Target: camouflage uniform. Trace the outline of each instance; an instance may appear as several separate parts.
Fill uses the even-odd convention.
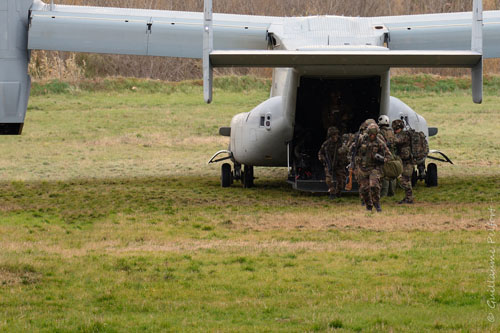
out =
[[[380,194],[381,186],[380,181],[383,174],[382,170],[383,162],[377,161],[374,155],[378,154],[384,157],[385,161],[391,154],[384,140],[379,136],[375,136],[373,140],[370,137],[371,129],[374,128],[378,131],[378,125],[370,125],[368,129],[368,133],[365,133],[362,138],[357,153],[357,159],[359,159],[359,166],[357,174],[361,194],[368,210],[371,210],[374,205],[377,209],[377,211],[380,211]]]
[[[329,189],[329,193],[332,197],[336,197],[340,196],[341,192],[345,185],[347,157],[347,152],[339,137],[338,130],[334,127],[330,127],[328,131],[328,138],[322,145],[318,153],[318,159],[325,165],[325,180]],[[331,163],[331,174],[326,161],[328,156]]]
[[[395,138],[395,134],[390,126],[380,126],[380,133],[384,138],[387,145],[393,156],[395,155],[395,148],[394,150],[395,144],[394,145]],[[381,197],[388,196],[394,196],[395,192],[396,184],[396,179],[391,179],[384,177],[382,181]]]
[[[353,173],[359,186],[360,184],[360,178],[359,174],[361,162],[359,155],[359,148],[364,135],[369,125],[374,124],[376,125],[376,121],[373,119],[367,119],[361,124],[358,132],[350,137],[351,140],[349,144],[349,151],[348,156],[351,157],[356,149],[358,150],[358,154],[354,158],[355,167]],[[363,196],[360,189],[359,194],[362,205],[366,204],[365,203]],[[379,134],[376,135],[383,140],[383,137]]]
[[[400,157],[403,163],[403,171],[400,183],[405,191],[405,198],[399,203],[413,203],[414,197],[413,199],[412,186],[411,181],[414,168],[414,164],[412,159],[411,148],[411,137],[407,131],[402,130],[395,135],[395,146],[397,155]],[[400,120],[395,120],[392,125],[392,126],[395,131],[399,128],[403,129],[404,123]]]

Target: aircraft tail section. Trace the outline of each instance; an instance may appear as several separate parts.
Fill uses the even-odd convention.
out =
[[[398,67],[459,67],[472,68],[480,62],[482,57],[481,53],[470,51],[391,51],[383,48],[376,50],[362,51],[358,50],[300,51],[277,50],[263,51],[213,51],[210,55],[210,61],[214,67],[283,67],[320,66],[375,66]]]
[[[53,9],[44,7],[31,11],[28,47],[32,49],[115,54],[160,56],[191,58],[203,58],[203,13],[115,8],[75,6],[55,5]],[[214,48],[223,50],[232,49],[266,49],[268,44],[267,31],[272,22],[278,19],[255,16],[251,17],[240,15],[214,14],[213,20],[214,40]]]
[[[28,11],[34,0],[0,0],[0,114],[0,135],[21,134],[24,122],[30,90],[30,79],[27,73],[28,62],[27,39]]]

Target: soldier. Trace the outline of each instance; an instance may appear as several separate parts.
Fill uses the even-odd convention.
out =
[[[382,211],[380,204],[380,194],[381,186],[380,182],[382,175],[382,165],[392,156],[384,141],[379,135],[379,127],[375,124],[370,124],[362,138],[357,151],[357,158],[359,162],[357,177],[358,182],[360,186],[360,190],[367,210],[371,211],[374,206],[378,213]]]
[[[309,179],[312,177],[311,166],[311,156],[315,153],[314,148],[311,152],[311,148],[313,145],[313,136],[311,130],[306,130],[299,136],[298,141],[294,149],[294,153],[297,173],[296,178],[299,179]]]
[[[405,191],[405,198],[398,203],[402,204],[406,203],[411,204],[414,202],[412,191],[411,179],[413,174],[414,166],[412,159],[411,148],[411,138],[408,132],[403,130],[405,126],[403,120],[394,120],[392,124],[393,129],[395,134],[395,139],[396,153],[401,159],[403,163],[403,171],[400,183]]]
[[[357,133],[350,137],[352,141],[349,142],[349,146],[348,150],[349,150],[348,156],[351,160],[351,164],[354,162],[354,165],[353,173],[359,185],[359,179],[358,175],[360,163],[360,159],[356,153],[359,149],[363,136],[366,132],[369,125],[374,124],[376,125],[376,121],[373,119],[367,119],[361,124],[359,129]],[[365,202],[362,194],[360,190],[359,194],[362,206],[364,206]],[[354,161],[351,158],[354,156]],[[380,136],[380,134],[377,135]]]
[[[381,135],[383,136],[387,145],[393,156],[395,156],[395,144],[394,146],[395,137],[394,132],[390,125],[390,121],[388,116],[383,115],[378,118],[378,123],[380,130]],[[384,177],[382,181],[381,197],[387,196],[391,197],[394,196],[395,192],[396,183],[396,179],[391,179]]]
[[[330,127],[328,130],[328,138],[322,145],[318,153],[318,158],[323,164],[325,168],[325,179],[329,189],[328,191],[330,199],[334,199],[340,197],[342,188],[343,190],[346,175],[345,168],[347,163],[346,160],[346,150],[343,146],[339,136],[339,130],[335,127]]]

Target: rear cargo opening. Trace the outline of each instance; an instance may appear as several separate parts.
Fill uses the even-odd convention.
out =
[[[326,192],[327,188],[324,182],[325,177],[323,165],[319,161],[317,157],[318,152],[326,137],[327,131],[330,126],[336,126],[342,134],[358,132],[359,127],[365,120],[370,118],[377,119],[380,112],[381,89],[380,84],[381,80],[379,76],[362,78],[318,78],[302,77],[298,90],[294,138],[291,145],[290,158],[291,171],[289,179],[295,189],[314,192]]]

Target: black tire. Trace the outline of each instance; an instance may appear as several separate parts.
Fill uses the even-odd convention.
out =
[[[224,188],[230,187],[232,178],[231,167],[231,165],[227,163],[226,163],[221,166],[221,186]]]
[[[411,183],[412,187],[415,187],[417,183],[418,179],[418,175],[417,170],[413,170],[412,176],[411,179]]]
[[[438,185],[438,175],[437,166],[435,163],[431,163],[427,165],[426,181],[426,185],[429,187],[437,187]]]
[[[243,183],[244,188],[252,188],[254,185],[254,170],[253,166],[251,166],[245,165],[242,177]]]

